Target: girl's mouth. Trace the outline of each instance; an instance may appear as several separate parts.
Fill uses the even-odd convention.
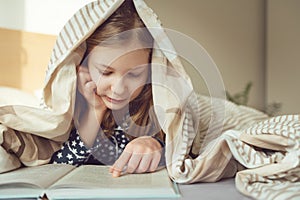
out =
[[[127,100],[125,99],[114,99],[107,96],[105,96],[106,100],[111,103],[115,104],[119,104],[124,102]]]

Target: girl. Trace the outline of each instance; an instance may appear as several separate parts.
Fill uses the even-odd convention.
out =
[[[119,177],[125,166],[128,173],[141,173],[154,171],[158,168],[162,155],[162,147],[164,147],[164,135],[159,126],[152,108],[153,103],[150,79],[151,75],[151,68],[150,68],[153,39],[138,15],[132,1],[125,1],[118,9],[105,23],[98,27],[95,31],[86,41],[87,49],[81,65],[77,67],[77,81],[78,89],[74,117],[75,127],[71,132],[68,140],[59,151],[55,152],[52,157],[52,163],[64,163],[76,165],[87,164],[101,164],[112,165],[110,171],[114,177]]]

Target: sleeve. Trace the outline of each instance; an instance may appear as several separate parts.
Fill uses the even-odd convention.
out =
[[[80,137],[77,129],[73,129],[70,134],[69,138],[63,145],[60,150],[59,150],[53,154],[50,163],[57,164],[64,164],[79,165],[84,164],[90,154],[90,150],[89,150],[85,147],[83,142]]]
[[[165,145],[165,143],[164,139],[165,141],[164,137],[162,140],[160,137],[160,133],[153,135],[152,138],[156,139],[160,144],[163,149]]]
[[[160,144],[162,149],[162,154],[161,159],[158,166],[164,166],[166,165],[165,158],[165,136],[163,135],[162,139],[161,137],[161,133],[156,133],[158,134],[152,135],[152,138],[156,139]]]

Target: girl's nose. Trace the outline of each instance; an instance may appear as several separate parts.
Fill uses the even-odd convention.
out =
[[[121,78],[117,78],[113,80],[111,85],[111,89],[113,93],[114,94],[119,96],[123,95],[126,90],[126,85],[124,79],[124,77],[119,77]]]

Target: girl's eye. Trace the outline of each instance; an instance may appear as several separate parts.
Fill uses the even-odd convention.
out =
[[[138,77],[143,73],[137,73],[139,74],[135,73],[129,73],[128,75],[132,77]]]
[[[102,76],[107,76],[113,73],[110,71],[106,71],[98,70],[100,74],[104,75]]]

